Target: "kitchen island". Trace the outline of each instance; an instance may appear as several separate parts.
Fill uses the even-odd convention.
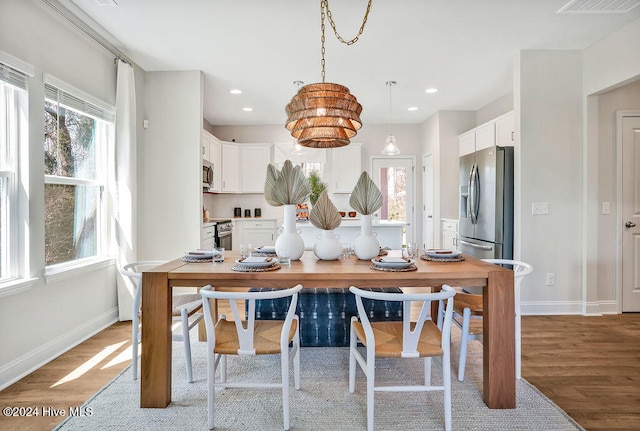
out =
[[[407,222],[379,222],[372,224],[372,230],[375,232],[381,247],[387,247],[393,249],[401,249],[403,244],[403,232]],[[359,235],[361,228],[361,223],[360,219],[345,219],[335,231],[339,236],[340,243],[353,243]],[[312,250],[315,243],[322,231],[307,221],[298,221],[295,228],[300,229],[302,237],[304,241],[305,249]]]
[[[516,408],[515,379],[515,308],[513,271],[466,256],[465,261],[453,263],[430,262],[420,259],[416,262],[417,270],[410,272],[393,272],[375,271],[370,268],[370,262],[358,260],[354,257],[332,261],[320,261],[310,252],[306,252],[300,260],[271,272],[236,272],[231,269],[239,255],[231,251],[222,264],[186,263],[178,259],[144,272],[142,278],[142,338],[140,406],[144,408],[165,408],[171,401],[171,389],[172,343],[171,338],[172,312],[172,288],[180,286],[203,286],[210,283],[215,287],[252,287],[257,286],[286,288],[301,282],[305,289],[333,287],[348,288],[351,284],[361,287],[409,286],[438,288],[444,284],[456,286],[481,286],[483,291],[484,314],[483,319],[484,338],[483,343],[484,356],[483,367],[483,399],[489,408]]]

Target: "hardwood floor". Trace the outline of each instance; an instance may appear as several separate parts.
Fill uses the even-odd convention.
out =
[[[596,317],[574,316],[524,316],[522,324],[523,377],[536,386],[587,430],[639,430],[640,424],[640,313]],[[130,322],[115,324],[6,389],[0,392],[0,407],[12,407],[38,408],[38,417],[0,417],[0,430],[49,430],[65,418],[61,416],[42,416],[42,407],[50,407],[49,412],[63,410],[69,416],[69,408],[77,408],[130,363]]]
[[[522,375],[564,410],[587,430],[640,430],[640,313],[627,313],[622,315],[590,316],[525,316],[522,320]]]

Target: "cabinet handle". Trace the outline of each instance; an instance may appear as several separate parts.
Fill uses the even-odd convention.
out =
[[[515,141],[515,133],[513,130],[511,133],[511,140],[514,141]]]

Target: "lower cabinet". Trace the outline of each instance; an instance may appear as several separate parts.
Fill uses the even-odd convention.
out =
[[[211,223],[205,223],[202,228],[201,241],[201,248],[211,250],[216,246],[215,241],[215,225]]]
[[[243,220],[237,219],[235,222],[235,235],[237,238],[237,244],[250,244],[254,247],[257,247],[275,244],[276,234],[276,219],[270,219],[259,220],[261,219]],[[234,243],[236,242],[234,238]]]
[[[456,249],[458,245],[457,237],[458,231],[458,220],[452,220],[442,219],[442,248],[447,249]]]

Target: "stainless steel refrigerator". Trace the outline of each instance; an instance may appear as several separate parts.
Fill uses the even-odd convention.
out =
[[[460,214],[458,240],[460,250],[465,254],[482,259],[487,258],[513,259],[513,147],[500,147],[494,146],[460,157]]]

